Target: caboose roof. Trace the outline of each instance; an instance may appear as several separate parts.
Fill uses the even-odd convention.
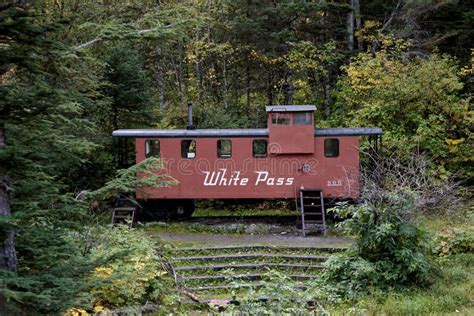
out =
[[[266,111],[269,112],[306,112],[313,111],[317,110],[315,105],[273,105],[271,106],[266,106]]]
[[[268,137],[269,133],[267,128],[263,129],[198,129],[194,130],[174,129],[163,130],[157,129],[127,129],[115,130],[112,135],[115,137],[150,138],[182,138],[217,137]],[[315,136],[356,136],[379,135],[383,134],[382,129],[378,128],[317,128],[313,131]]]
[[[268,137],[268,129],[197,129],[193,130],[181,129],[169,129],[165,130],[155,129],[123,129],[114,131],[112,135],[115,137],[134,137],[141,138],[145,137],[166,138],[186,138],[209,137]]]

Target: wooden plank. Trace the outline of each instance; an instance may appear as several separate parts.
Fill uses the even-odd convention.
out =
[[[320,194],[321,202],[321,210],[323,217],[322,215],[323,225],[323,234],[326,238],[327,234],[326,225],[325,214],[324,201],[323,197],[323,193],[321,190]]]
[[[316,188],[304,188],[299,190],[302,192],[317,192],[322,191],[322,189]]]
[[[131,212],[136,210],[136,207],[116,207],[112,210],[117,211],[124,211]]]
[[[302,227],[302,231],[304,237],[306,234],[305,220],[304,205],[303,195],[303,191],[304,190],[300,189],[300,205],[301,213]]]

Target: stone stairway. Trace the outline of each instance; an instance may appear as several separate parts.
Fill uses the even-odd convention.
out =
[[[270,270],[280,271],[297,282],[298,286],[304,287],[304,283],[315,277],[324,267],[323,262],[332,254],[344,251],[346,247],[332,246],[281,246],[259,245],[239,245],[235,246],[191,247],[173,248],[168,254],[171,266],[175,274],[175,278],[179,286],[186,291],[194,294],[200,301],[205,302],[216,298],[229,297],[237,291],[243,291],[249,287],[260,286],[262,281]]]

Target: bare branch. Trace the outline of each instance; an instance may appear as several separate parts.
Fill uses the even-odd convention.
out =
[[[78,45],[74,48],[77,50],[80,50],[96,44],[107,39],[108,38],[103,38],[99,37],[85,43]],[[137,35],[140,35],[148,33],[162,29],[169,28],[174,26],[174,24],[170,24],[159,28],[145,29],[137,31]]]
[[[397,13],[400,6],[402,2],[402,0],[399,0],[394,10],[387,21],[384,24],[381,29],[382,32],[390,25]]]
[[[17,6],[23,6],[27,5],[32,2],[34,1],[32,0],[11,0],[9,1],[7,0],[0,4],[0,11],[9,9],[9,8]]]
[[[92,45],[93,45],[103,40],[101,39],[103,38],[96,38],[92,40],[85,43],[79,45],[75,47],[76,50],[80,50]]]
[[[432,48],[438,45],[445,40],[451,37],[456,36],[459,34],[459,31],[453,31],[445,34],[439,35],[432,38],[427,42],[422,44],[421,47]]]
[[[461,184],[453,180],[453,178],[439,179],[433,176],[430,170],[430,161],[427,156],[417,152],[415,152],[408,156],[398,153],[382,156],[374,151],[369,149],[367,156],[369,160],[366,167],[361,169],[361,198],[370,203],[378,203],[383,201],[389,192],[408,192],[414,195],[416,210],[429,213],[443,213],[448,214],[453,212],[461,205],[463,201],[459,193],[461,189]]]

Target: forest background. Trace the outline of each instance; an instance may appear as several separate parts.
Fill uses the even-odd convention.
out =
[[[183,128],[186,124],[186,104],[191,101],[195,107],[195,123],[200,128],[245,128],[266,127],[265,104],[317,104],[316,127],[381,127],[384,131],[384,149],[410,155],[414,150],[430,157],[432,175],[439,179],[453,177],[467,185],[471,184],[473,172],[472,119],[472,95],[474,87],[474,1],[424,0],[396,0],[272,1],[266,0],[98,1],[64,0],[8,1],[0,2],[0,205],[2,240],[3,295],[27,308],[39,308],[46,312],[62,310],[88,298],[81,296],[89,285],[84,276],[100,264],[99,257],[84,259],[89,248],[78,248],[76,235],[87,239],[87,223],[93,221],[86,207],[73,199],[80,191],[98,189],[115,175],[111,131],[120,128]]]

